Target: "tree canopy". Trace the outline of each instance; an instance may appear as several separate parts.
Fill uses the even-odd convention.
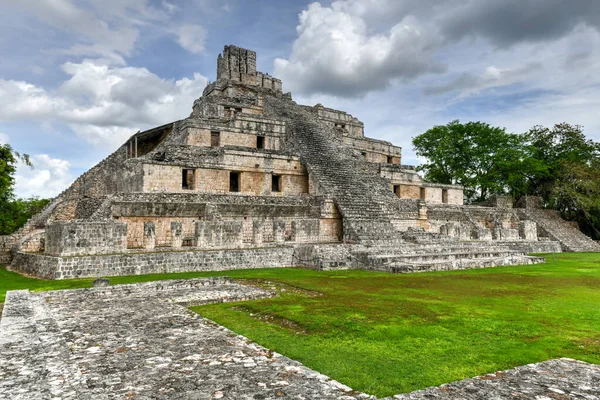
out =
[[[565,218],[578,222],[584,231],[600,238],[600,144],[586,138],[581,126],[562,123],[550,128],[535,126],[523,134],[507,133],[504,128],[493,127],[483,122],[470,122],[463,124],[456,120],[444,126],[435,126],[412,140],[417,154],[427,160],[417,168],[425,173],[425,178],[431,182],[449,184],[459,184],[465,186],[465,197],[469,203],[485,200],[492,194],[509,194],[516,198],[527,195],[540,196],[544,205],[560,211]]]
[[[29,218],[39,212],[51,201],[47,199],[39,199],[34,197],[29,199],[21,199],[15,198],[14,189],[15,180],[13,175],[16,173],[18,161],[20,161],[29,166],[33,166],[27,154],[21,154],[13,150],[9,144],[0,144],[0,235],[4,235],[12,233],[24,225]]]
[[[493,127],[483,122],[470,122],[463,124],[456,120],[444,126],[436,126],[415,138],[413,142],[418,156],[426,158],[426,162],[419,166],[418,170],[425,172],[425,179],[433,182],[447,184],[457,184],[465,186],[465,196],[468,201],[481,201],[486,199],[490,194],[510,192],[509,182],[516,182],[524,180],[522,167],[525,162],[521,140],[518,135],[508,133],[502,128]]]

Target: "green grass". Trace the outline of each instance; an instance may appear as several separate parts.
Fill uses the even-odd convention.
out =
[[[219,304],[192,308],[197,312],[273,350],[300,361],[310,367],[358,390],[384,397],[529,363],[560,357],[569,357],[600,364],[600,253],[580,254],[556,254],[556,263],[550,255],[548,264],[462,271],[396,275],[359,271],[341,271],[321,272],[297,269],[273,269],[135,276],[111,278],[112,284],[168,279],[225,275],[252,280],[267,279],[286,289],[279,297],[247,302]],[[89,287],[92,280],[42,281],[25,277],[0,269],[0,303],[6,290],[28,288],[35,290]]]
[[[600,254],[571,254],[556,255],[556,261],[544,265],[419,274],[395,275],[362,271],[319,272],[300,270],[265,271],[264,278],[323,294],[318,296],[290,290],[275,298],[249,302],[212,305],[192,308],[197,312],[271,349],[294,359],[355,389],[380,396],[387,396],[526,364],[561,357],[569,357],[600,364]]]

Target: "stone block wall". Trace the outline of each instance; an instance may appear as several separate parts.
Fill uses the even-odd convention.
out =
[[[221,166],[225,169],[209,168],[198,168],[156,164],[144,164],[144,192],[154,192],[177,193],[192,191],[208,193],[236,193],[253,195],[294,196],[309,193],[308,175],[298,160],[273,160],[266,162],[263,157],[238,157],[240,162],[237,166],[232,162]],[[184,188],[182,184],[183,169],[189,169],[193,171],[192,187]],[[239,172],[239,185],[238,192],[230,192],[230,172]],[[280,176],[280,184],[279,191],[272,191],[272,175]]]
[[[424,183],[423,185],[425,189],[425,201],[432,204],[444,204],[461,205],[464,203],[463,190],[461,187],[457,187],[452,185],[433,185],[435,184]]]
[[[195,245],[199,248],[209,249],[214,248],[223,248],[230,249],[241,248],[243,245],[243,223],[240,219],[236,221],[197,221],[195,224]]]
[[[320,120],[333,128],[335,127],[340,128],[348,135],[356,138],[364,137],[364,124],[356,118],[349,114],[342,111],[324,107],[320,104],[318,104],[310,109],[315,112]]]
[[[239,250],[232,250],[180,251],[107,255],[58,257],[45,255],[26,253],[17,253],[11,268],[15,271],[48,279],[65,279],[95,277],[135,275],[161,273],[171,273],[197,271],[221,271],[235,269],[269,268],[288,267],[293,266],[293,247],[265,247]]]
[[[407,199],[420,199],[421,197],[421,187],[417,185],[407,185],[399,184],[401,185],[397,185],[397,188],[396,193],[400,198]]]
[[[56,222],[47,226],[45,232],[45,253],[49,255],[60,255],[65,256],[91,254],[102,254],[121,253],[127,250],[127,225],[123,223],[110,221],[106,222],[94,222],[88,221],[77,220],[66,222]]]
[[[245,248],[264,243],[293,242],[293,224],[295,224],[298,240],[307,241],[307,235],[312,235],[310,242],[336,242],[340,240],[342,228],[342,218],[333,201],[317,197],[308,196],[303,198],[285,197],[276,198],[266,197],[210,195],[202,194],[182,194],[174,195],[148,193],[139,195],[131,194],[125,195],[129,201],[125,202],[118,200],[112,206],[111,218],[126,223],[128,227],[127,241],[129,249],[145,249],[145,223],[154,223],[155,243],[156,248],[178,247],[172,243],[182,242],[181,247],[207,246],[214,249],[215,244],[205,241],[198,242],[196,234],[196,225],[199,220],[204,224],[238,224],[241,220],[242,243]],[[313,231],[302,235],[301,224],[293,221],[309,220]],[[181,237],[173,237],[173,223],[181,233]],[[315,223],[318,227],[316,234],[314,230]]]
[[[11,248],[16,244],[18,240],[17,236],[13,235],[6,235],[4,236],[0,236],[0,265],[5,265],[10,263],[12,259]]]
[[[402,147],[395,146],[388,142],[362,137],[344,136],[344,143],[354,149],[364,154],[368,161],[376,163],[385,163],[395,165],[401,165],[401,155]]]
[[[28,234],[21,239],[19,243],[19,250],[21,251],[35,253],[43,253],[45,250],[45,231],[40,229],[41,230],[36,230]]]
[[[141,249],[145,248],[144,242],[145,238],[144,224],[153,222],[154,226],[155,242],[154,247],[172,247],[173,243],[173,222],[178,222],[181,230],[180,239],[182,242],[180,247],[184,245],[192,245],[188,242],[182,243],[187,240],[193,240],[195,232],[195,224],[199,217],[185,217],[181,216],[176,218],[168,217],[129,217],[121,218],[120,221],[127,223],[127,248],[132,249]]]
[[[522,239],[535,241],[538,240],[537,229],[537,223],[529,220],[519,221],[519,235]]]
[[[143,169],[143,192],[178,192],[182,191],[182,168],[179,166],[164,165],[144,164]]]
[[[476,240],[491,240],[516,241],[520,240],[533,241],[538,241],[537,224],[533,221],[520,219],[516,211],[510,208],[502,208],[475,206],[437,205],[429,205],[428,210],[429,231],[469,240],[465,231],[470,230],[470,238]]]

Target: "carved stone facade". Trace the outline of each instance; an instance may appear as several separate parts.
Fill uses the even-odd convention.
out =
[[[527,251],[594,250],[583,234],[534,210],[512,210],[512,201],[500,198],[485,206],[463,206],[463,187],[426,183],[412,166],[402,165],[401,148],[384,141],[366,137],[364,124],[348,113],[321,106],[300,106],[282,91],[282,81],[256,70],[256,52],[228,45],[217,59],[217,81],[208,85],[200,98],[194,102],[190,117],[135,134],[113,154],[86,173],[19,232],[0,239],[0,262],[12,262],[13,269],[51,278],[208,269],[298,265],[319,268],[366,268],[398,272],[540,262],[525,255]],[[571,229],[569,241],[560,231]]]

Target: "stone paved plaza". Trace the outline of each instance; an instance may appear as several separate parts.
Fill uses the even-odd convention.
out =
[[[43,292],[13,291],[8,293],[0,327],[0,399],[21,400],[32,399],[176,399],[376,399],[371,396],[357,392],[323,375],[256,344],[188,310],[186,306],[211,302],[248,300],[274,295],[259,289],[236,284],[225,278],[212,278],[125,285],[87,289]],[[585,399],[589,400],[600,399],[600,367],[572,360],[562,359],[532,365],[409,394],[399,395],[394,399]]]

